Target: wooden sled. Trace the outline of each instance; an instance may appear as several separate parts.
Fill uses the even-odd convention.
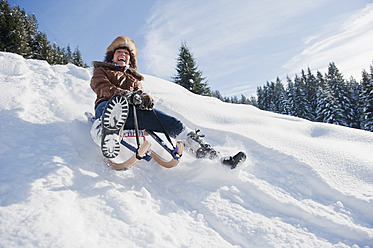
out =
[[[105,158],[105,162],[111,167],[116,170],[122,170],[129,169],[142,159],[149,161],[153,159],[160,165],[166,168],[170,168],[174,167],[178,164],[183,152],[184,148],[184,144],[181,142],[176,142],[176,146],[173,150],[167,147],[163,140],[159,136],[153,132],[149,131],[141,130],[138,132],[138,136],[142,139],[142,143],[137,150],[135,141],[136,135],[136,130],[124,130],[121,141],[121,151],[119,156],[130,157],[123,162],[115,162],[115,159],[109,159]],[[158,150],[154,149],[151,149],[152,145],[157,147],[157,143],[159,145]],[[150,137],[154,138],[153,139],[153,143],[149,142]],[[162,154],[159,151],[160,149],[164,151]]]
[[[136,130],[124,130],[122,136],[121,141],[121,145],[120,156],[128,159],[117,158],[111,159],[107,158],[103,158],[106,164],[116,170],[123,170],[128,169],[135,165],[138,161],[144,159],[147,161],[153,159],[160,165],[166,168],[170,168],[174,167],[178,164],[183,152],[184,148],[184,144],[181,142],[176,142],[175,147],[172,143],[169,136],[161,123],[159,119],[158,120],[160,123],[164,130],[166,137],[174,148],[170,149],[160,137],[155,133],[151,131],[139,130],[136,124]],[[162,154],[154,149],[149,149],[153,145],[145,138],[149,138],[150,135],[154,141],[154,148],[158,144],[162,151]],[[94,122],[95,118],[92,113],[86,112],[84,114],[90,122]],[[138,143],[135,139],[139,137],[143,139],[142,143],[137,149],[136,147]],[[137,118],[135,114],[134,116],[136,121],[135,123],[137,124]],[[133,112],[136,113],[135,107]],[[121,154],[122,152],[127,154]],[[164,156],[165,152],[167,156]],[[120,162],[117,160],[122,160]]]

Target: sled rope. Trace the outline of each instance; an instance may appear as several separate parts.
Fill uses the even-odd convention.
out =
[[[155,116],[161,127],[167,139],[173,148],[175,152],[177,149],[177,147],[175,147],[171,139],[169,134],[161,121],[157,115],[154,109],[153,110],[154,116]]]
[[[137,142],[136,157],[139,161],[140,160],[143,158],[139,156],[138,152],[140,148],[139,130],[138,126],[138,122],[136,110],[136,106],[134,104],[133,106],[134,122],[136,134],[136,144]]]

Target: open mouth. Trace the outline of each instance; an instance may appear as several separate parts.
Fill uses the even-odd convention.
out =
[[[125,62],[125,59],[123,58],[119,58],[118,61],[122,61]]]

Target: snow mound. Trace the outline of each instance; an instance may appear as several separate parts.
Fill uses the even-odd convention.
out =
[[[101,159],[99,150],[89,135],[90,125],[82,113],[93,110],[94,95],[89,86],[92,70],[77,67],[73,65],[51,66],[44,61],[26,60],[16,54],[0,53],[0,90],[3,94],[0,100],[0,167],[0,247],[373,247],[373,133],[327,124],[311,122],[297,118],[261,111],[252,106],[227,104],[213,98],[195,95],[168,81],[145,75],[144,87],[155,99],[157,108],[182,120],[188,127],[201,129],[206,135],[206,140],[224,154],[230,154],[239,150],[245,151],[248,157],[245,163],[235,170],[231,170],[214,161],[197,159],[185,153],[181,163],[175,168],[165,169],[153,162],[142,161],[127,172],[118,172],[107,168]]]

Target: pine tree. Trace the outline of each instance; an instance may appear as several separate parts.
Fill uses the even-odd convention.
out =
[[[19,10],[21,9],[17,6],[11,9],[11,19],[12,27],[13,31],[10,34],[10,40],[12,44],[11,52],[19,54],[23,56],[27,56],[29,54],[30,50],[29,44],[27,42],[27,36],[25,28],[24,17],[25,15],[24,10]]]
[[[9,7],[7,1],[2,0],[1,3],[1,27],[2,51],[17,53],[18,47],[19,38],[17,35],[17,30],[18,20],[15,18],[14,11],[13,9]]]
[[[278,113],[285,114],[286,112],[285,104],[286,104],[285,90],[283,85],[280,79],[277,76],[276,82],[274,86],[274,99],[276,107],[276,108],[275,112]]]
[[[7,1],[0,0],[0,50],[3,51],[7,51],[8,37],[9,33],[9,29],[8,25],[10,17],[10,9]]]
[[[77,65],[75,66],[83,67],[83,62],[82,58],[81,53],[79,50],[79,49],[78,45],[72,55],[72,64]]]
[[[318,86],[316,95],[317,97],[316,117],[316,121],[320,122],[324,122],[327,123],[327,121],[330,117],[331,113],[332,97],[330,90],[328,86],[325,82],[323,75],[318,71],[317,74]]]
[[[267,92],[266,96],[267,100],[267,110],[272,112],[276,112],[275,94],[275,86],[274,82],[267,82],[266,88],[265,88]]]
[[[0,0],[0,51],[10,52],[19,54],[26,58],[30,58],[44,60],[51,64],[64,64],[69,63],[64,49],[55,44],[51,46],[47,39],[47,35],[37,31],[37,21],[35,15],[31,14],[27,15],[24,9],[21,9],[18,5],[11,8],[6,0]],[[69,53],[70,57],[77,66],[86,66],[81,59],[81,54],[78,49],[73,59]]]
[[[67,53],[65,50],[66,49],[62,47],[60,50],[61,64],[65,65],[68,64],[68,60]]]
[[[206,82],[202,82],[206,79],[202,77],[202,72],[198,68],[192,54],[190,50],[187,46],[185,42],[183,42],[179,51],[179,55],[177,61],[177,68],[176,66],[177,75],[173,77],[174,82],[182,86],[192,92],[201,95],[205,95],[207,96],[211,94],[210,90]]]
[[[26,35],[27,45],[29,49],[29,53],[25,55],[24,56],[24,57],[29,58],[33,58],[34,54],[33,53],[33,46],[37,32],[37,26],[38,26],[36,18],[34,14],[29,14],[31,15],[28,15],[24,21],[25,21],[25,25]]]
[[[10,8],[7,1],[2,0],[0,4],[0,47],[1,51],[4,51],[16,53],[22,55],[26,58],[31,58],[32,54],[31,45],[33,37],[36,31],[36,21],[34,15],[27,16],[24,10],[17,6]]]
[[[270,85],[268,81],[267,82],[265,86],[263,86],[262,93],[262,108],[260,109],[264,110],[271,111],[271,100],[272,96],[270,90]]]
[[[307,116],[307,112],[308,100],[306,96],[304,80],[296,75],[294,81],[294,94],[293,92],[294,98],[294,110],[295,116],[302,118],[306,118]]]
[[[357,83],[355,79],[352,78],[347,82],[348,94],[350,104],[349,108],[347,110],[347,125],[348,127],[357,128],[359,129],[361,120],[360,113],[359,96],[361,89],[361,84]]]
[[[217,90],[215,91],[211,91],[211,97],[214,97],[218,99],[223,101],[224,98],[223,97],[219,91]]]
[[[307,75],[302,69],[302,78],[304,82],[305,92],[305,96],[307,100],[306,113],[306,114],[305,118],[311,121],[315,121],[316,119],[316,115],[317,99],[316,95],[318,86],[318,82],[316,78],[312,73],[309,67],[308,70]]]
[[[246,95],[241,94],[241,97],[239,101],[239,104],[251,104],[251,103],[250,99],[245,96]]]
[[[236,96],[234,96],[230,98],[230,103],[238,104],[239,102],[238,97]]]
[[[265,98],[264,89],[262,87],[258,86],[257,89],[257,104],[258,108],[262,110],[266,110],[265,105]]]
[[[326,79],[323,79],[320,83],[320,84],[317,96],[318,98],[317,117],[317,121],[334,124],[336,123],[336,105],[334,96],[331,88],[329,84]],[[318,73],[318,78],[322,78],[321,77]],[[324,76],[327,77],[327,75]]]
[[[373,131],[373,66],[371,66],[370,69],[370,74],[369,74],[364,70],[362,74],[361,89],[360,100],[361,112],[362,116],[361,129],[363,129],[369,131]]]
[[[66,56],[68,63],[72,63],[72,54],[71,50],[70,45],[68,45],[66,51]]]
[[[59,48],[56,42],[54,42],[52,48],[51,55],[52,55],[51,59],[51,63],[49,63],[53,65],[55,64],[59,64],[60,60],[59,59]]]
[[[287,87],[285,91],[285,97],[286,101],[285,102],[285,106],[286,114],[293,116],[295,116],[294,98],[294,84],[289,76],[287,76]]]
[[[35,40],[33,46],[33,55],[34,59],[42,60],[46,60],[49,63],[53,62],[52,61],[52,47],[48,41],[47,39],[47,35],[44,33],[38,32],[35,37]]]
[[[250,104],[258,108],[258,103],[257,98],[256,98],[253,96],[251,96],[250,99]]]
[[[329,64],[328,71],[326,75],[326,83],[329,85],[333,99],[332,111],[333,113],[333,119],[330,119],[330,123],[340,125],[347,126],[347,119],[346,121],[347,109],[349,108],[349,104],[348,93],[346,85],[342,75],[339,71],[335,64],[333,62]]]

